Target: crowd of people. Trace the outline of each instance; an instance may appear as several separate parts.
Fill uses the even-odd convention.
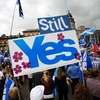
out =
[[[20,89],[23,82],[22,81],[22,76],[18,77],[15,78],[13,74],[11,61],[10,56],[8,50],[4,50],[6,51],[2,54],[1,50],[0,53],[0,100],[6,100],[2,98],[5,98],[6,95],[8,99],[9,97],[9,100],[18,100],[19,95],[20,96],[20,100],[23,100],[21,96],[21,93],[19,87]],[[10,79],[11,79],[12,82],[14,82],[14,85],[11,85],[14,87],[12,88],[11,89],[7,82],[8,77]],[[5,87],[9,93],[6,92],[5,94]],[[17,96],[18,94],[18,98]],[[14,99],[15,98],[17,99]]]
[[[52,79],[50,75],[50,71],[46,70],[47,71],[43,71],[43,77],[41,77],[40,82],[41,87],[42,85],[44,88],[42,95],[42,98],[40,99],[35,99],[38,100],[54,100],[54,97],[53,92],[56,87],[56,89],[57,95],[59,99],[60,100],[69,100],[68,97],[69,90],[68,86],[70,85],[72,89],[72,93],[73,97],[74,100],[100,100],[100,70],[96,68],[89,69],[88,71],[83,71],[84,78],[85,82],[85,84],[82,82],[80,82],[79,78],[78,74],[79,76],[79,69],[76,67],[77,71],[75,72],[77,73],[71,73],[73,74],[77,74],[76,76],[78,77],[70,77],[70,74],[66,72],[69,72],[70,67],[72,67],[72,64],[71,66],[70,64],[69,69],[68,69],[64,71],[62,67],[59,67],[56,72],[55,80]],[[71,69],[70,73],[73,72],[74,69],[75,71],[74,67],[77,64],[74,64],[72,70]],[[71,83],[68,83],[68,79],[72,80],[71,81]],[[30,93],[32,94],[32,92],[34,89],[34,87],[33,87]],[[41,97],[35,94],[38,98]],[[34,86],[36,87],[39,86],[39,85]],[[30,98],[33,98],[31,96],[30,94]],[[32,100],[34,99],[30,99]],[[34,93],[33,94],[34,96]]]
[[[79,71],[80,71],[78,66],[76,65],[78,64],[72,64],[67,67],[67,69],[63,66],[64,67],[59,67],[56,72],[56,75],[53,81],[52,75],[50,75],[50,70],[46,70],[42,72],[42,78],[41,76],[38,82],[39,82],[38,84],[33,86],[34,80],[31,80],[31,84],[28,85],[31,85],[29,90],[30,94],[30,99],[33,100],[53,100],[54,98],[53,92],[56,87],[56,90],[59,100],[63,100],[64,97],[64,100],[68,100],[68,91],[69,93],[68,86],[70,85],[72,89],[72,94],[74,98],[74,100],[100,100],[100,70],[96,68],[89,69],[88,71],[83,71],[84,75],[84,78],[85,84],[81,83],[79,79]],[[6,77],[10,77],[11,79],[15,81],[15,77],[14,79],[11,69],[11,67],[8,63],[7,65],[0,65],[0,100],[2,100],[4,85]],[[15,86],[11,89],[10,90],[8,95],[9,99],[10,100],[20,100],[19,97],[21,98],[21,95],[19,90],[20,86],[20,84],[18,88],[15,83]],[[38,86],[43,87],[42,91],[41,89],[42,94],[42,98],[40,99],[35,99],[38,93],[38,96],[37,98],[40,98],[39,93],[41,91],[37,89],[40,87],[36,88]],[[18,84],[20,83],[19,80],[17,80]],[[34,94],[34,90],[35,89],[36,89]],[[37,94],[36,92],[37,90],[38,92]],[[68,81],[69,80],[71,81]]]
[[[59,100],[69,100],[68,97],[69,89],[69,85],[71,86],[73,98],[75,100],[100,100],[100,66],[97,68],[88,68],[87,70],[83,70],[83,78],[84,79],[80,80],[80,67],[78,63],[74,63],[66,66],[59,66],[58,68],[49,70],[45,70],[41,72],[39,72],[32,74],[28,74],[27,77],[29,81],[29,86],[30,100],[54,100],[54,93],[56,89],[56,95],[58,96]],[[23,98],[20,91],[21,86],[23,86],[23,82],[22,80],[23,76],[17,77],[16,78],[13,76],[11,60],[10,59],[8,52],[6,51],[3,59],[0,59],[0,100],[2,100],[3,95],[7,95],[3,93],[5,86],[5,82],[7,77],[8,77],[14,81],[14,87],[9,90],[8,95],[9,100],[23,100]],[[56,72],[56,74],[54,77],[54,72]],[[88,53],[90,53],[89,50]]]

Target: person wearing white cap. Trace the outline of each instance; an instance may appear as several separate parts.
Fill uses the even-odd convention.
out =
[[[31,89],[30,96],[30,100],[43,100],[44,90],[44,86],[42,85],[39,85],[35,86],[35,87]]]

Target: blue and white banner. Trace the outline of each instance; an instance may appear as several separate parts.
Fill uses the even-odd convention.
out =
[[[9,46],[11,58],[12,64],[14,75],[15,77],[27,74],[34,73],[40,71],[47,70],[45,69],[50,69],[65,65],[71,64],[77,62],[79,62],[81,59],[79,46],[76,34],[75,30],[71,31],[56,32],[53,34],[46,34],[35,36],[28,37],[22,38],[14,39],[7,41],[9,42]]]
[[[38,22],[40,31],[41,34],[45,34],[49,33],[60,32],[64,31],[71,30],[71,27],[68,15],[64,15],[60,16],[48,17],[42,18],[38,18]]]
[[[6,78],[5,84],[4,88],[2,100],[9,100],[8,95],[9,90],[13,87],[14,87],[14,82],[11,78],[7,77]]]

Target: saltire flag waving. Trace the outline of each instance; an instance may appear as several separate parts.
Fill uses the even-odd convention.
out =
[[[17,0],[16,4],[19,6],[19,16],[22,18],[24,18],[24,16],[21,4],[20,0]]]
[[[94,26],[93,28],[91,28],[87,30],[85,30],[82,34],[81,32],[80,36],[89,36],[93,34],[94,34],[95,28]]]
[[[82,61],[81,65],[83,68],[83,70],[88,70],[86,69],[92,68],[92,62],[90,57],[87,52],[88,51],[84,51],[82,54]]]
[[[80,69],[79,75],[79,79],[82,83],[83,78],[82,74],[83,70],[85,70],[93,68],[91,59],[86,50],[84,50],[84,52],[83,50],[81,54],[82,56],[82,61],[77,65],[81,66]]]
[[[11,78],[7,77],[6,76],[5,86],[4,87],[6,88],[4,88],[2,100],[9,100],[8,95],[10,89],[14,87],[14,82]]]

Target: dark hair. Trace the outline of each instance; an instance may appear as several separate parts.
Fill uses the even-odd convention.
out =
[[[100,72],[99,69],[95,68],[94,68],[90,71],[91,73],[91,77],[95,78],[99,76]]]
[[[75,90],[74,95],[74,100],[94,100],[92,98],[92,94],[91,93],[87,87],[80,83],[78,83],[75,87],[75,88],[74,92]]]

